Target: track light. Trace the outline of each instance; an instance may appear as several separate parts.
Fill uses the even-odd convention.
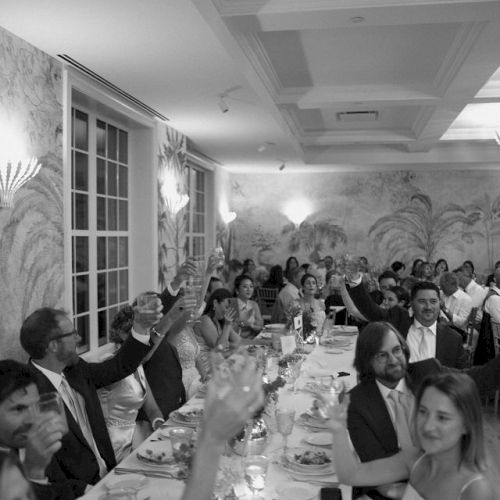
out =
[[[226,113],[229,111],[229,107],[226,101],[225,100],[226,95],[223,94],[218,96],[218,106],[222,113]]]

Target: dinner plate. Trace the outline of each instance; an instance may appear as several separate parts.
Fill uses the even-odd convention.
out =
[[[319,491],[319,487],[311,485],[300,483],[296,483],[283,486],[284,487],[277,488],[277,492],[281,500],[311,500],[317,497]]]
[[[136,453],[137,458],[142,462],[154,466],[160,466],[171,465],[175,463],[175,461],[172,455],[172,448],[169,441],[161,441],[157,442],[150,442],[148,443]]]
[[[297,422],[299,425],[303,425],[312,429],[324,430],[328,429],[325,423],[314,417],[306,413],[303,413],[298,417]]]
[[[324,473],[331,468],[332,459],[323,451],[301,448],[290,449],[285,458],[288,462],[289,468],[303,473],[318,472]],[[320,463],[311,463],[315,461],[320,461]]]
[[[131,489],[138,490],[147,482],[147,478],[143,475],[139,474],[126,474],[119,476],[115,477],[111,476],[106,482],[105,486],[108,490],[127,489]]]
[[[303,440],[310,444],[318,446],[327,446],[333,444],[333,437],[331,433],[327,432],[320,432],[309,435]]]
[[[329,466],[318,470],[310,469],[301,469],[296,467],[291,464],[286,460],[282,460],[279,464],[283,470],[298,480],[302,481],[307,481],[308,479],[315,480],[328,480],[332,479],[332,475],[335,474],[335,470],[332,464],[329,464]]]

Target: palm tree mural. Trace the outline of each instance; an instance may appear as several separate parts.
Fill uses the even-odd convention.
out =
[[[481,222],[484,229],[484,233],[478,232],[472,235],[473,236],[479,235],[486,239],[486,243],[489,269],[493,269],[494,261],[495,257],[494,252],[494,237],[500,234],[500,196],[497,196],[493,201],[488,193],[484,193],[483,197],[482,197],[466,207],[471,216],[475,217]]]
[[[380,218],[369,228],[369,235],[374,238],[375,248],[383,253],[387,262],[391,262],[397,258],[406,260],[423,255],[428,261],[432,261],[436,256],[437,251],[443,244],[455,242],[460,239],[470,239],[471,235],[466,229],[474,224],[478,220],[476,215],[467,215],[465,209],[456,204],[447,204],[435,211],[429,196],[423,193],[418,193],[411,197],[410,204],[392,214]]]
[[[320,253],[327,248],[333,250],[340,243],[347,244],[347,236],[343,228],[332,219],[319,219],[314,221],[311,215],[297,227],[294,223],[287,224],[282,230],[281,235],[290,235],[289,248],[290,252],[294,253],[302,249],[309,253],[309,258],[312,262],[316,262],[320,257]]]

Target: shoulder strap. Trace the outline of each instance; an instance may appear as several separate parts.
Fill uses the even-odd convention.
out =
[[[469,486],[469,485],[478,480],[483,479],[484,476],[481,474],[479,473],[474,476],[468,481],[464,484],[460,491],[459,498],[458,500],[460,500],[460,499],[462,495]]]

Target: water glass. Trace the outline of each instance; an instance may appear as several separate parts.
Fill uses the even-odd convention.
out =
[[[181,427],[175,427],[170,429],[169,434],[170,439],[172,447],[172,452],[174,459],[178,462],[184,462],[191,448],[191,442],[193,434],[193,429]]]
[[[155,292],[144,292],[137,297],[137,305],[142,309],[155,312],[156,311],[158,296]]]
[[[265,486],[269,460],[267,456],[261,455],[250,455],[244,459],[244,477],[247,484],[252,493],[253,498],[263,498],[257,495],[264,490]]]
[[[68,431],[68,427],[65,410],[65,407],[62,399],[58,392],[49,392],[40,394],[40,398],[36,405],[36,410],[38,415],[42,415],[53,414],[54,419],[58,419],[63,427],[63,432],[65,435]]]

